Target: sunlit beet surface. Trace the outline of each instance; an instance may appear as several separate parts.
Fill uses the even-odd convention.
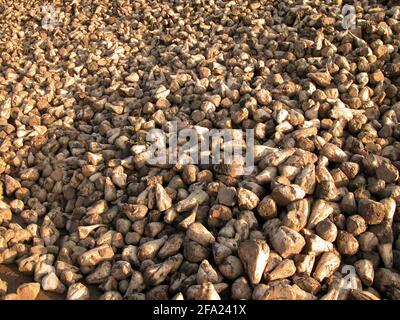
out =
[[[400,5],[398,1],[245,1],[196,0],[192,1],[19,1],[3,0],[0,7],[0,300],[62,299],[145,300],[173,299],[178,300],[361,300],[400,299],[400,188],[399,184],[400,134]]]

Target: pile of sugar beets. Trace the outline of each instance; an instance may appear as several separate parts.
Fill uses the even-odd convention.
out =
[[[90,289],[94,286],[105,300],[132,299],[359,299],[363,300],[400,299],[400,122],[400,6],[393,1],[290,0],[274,1],[221,0],[167,1],[90,0],[53,1],[53,8],[43,10],[41,1],[3,0],[0,11],[0,264],[13,265],[33,280],[10,292],[5,281],[0,281],[0,296],[4,299],[35,299],[40,290],[62,294],[69,299],[93,299]],[[190,128],[200,135],[213,129],[254,130],[254,171],[244,175],[244,158],[214,164],[182,163],[151,164],[146,136],[153,129],[162,129],[168,136],[173,121],[179,129]],[[342,13],[345,4],[354,8],[354,20],[347,14]],[[343,26],[346,21],[355,21],[354,29]]]

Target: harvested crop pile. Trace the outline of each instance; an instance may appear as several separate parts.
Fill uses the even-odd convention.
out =
[[[114,1],[92,0],[55,1],[45,6],[41,1],[1,0],[0,11],[0,264],[13,264],[33,280],[10,293],[6,282],[0,280],[0,297],[7,299],[35,299],[41,290],[64,295],[69,299],[91,299],[90,286],[97,286],[103,299],[367,299],[400,299],[400,141],[400,4],[375,1],[202,1]],[[254,152],[254,167],[250,173],[243,157],[217,163],[152,162],[148,133],[157,128],[173,137],[172,122],[180,133],[186,128],[201,136],[215,128],[229,133],[245,152]],[[235,135],[239,131],[255,135],[250,147]],[[353,17],[343,11],[345,4],[355,10]],[[347,26],[348,21],[355,21],[354,29]],[[179,147],[187,141],[178,137]]]

